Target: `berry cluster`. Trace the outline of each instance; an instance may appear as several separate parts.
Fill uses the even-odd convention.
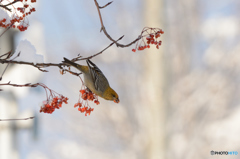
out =
[[[4,26],[6,24],[4,24],[6,21],[5,17],[4,19],[0,20],[0,26]]]
[[[62,105],[63,101],[66,105],[67,103],[68,98],[63,96],[59,96],[58,98],[57,96],[52,99],[53,100],[48,100],[43,102],[43,106],[41,106],[40,111],[41,112],[52,114],[55,110],[56,109],[58,109],[62,107]]]
[[[161,35],[162,34],[164,34],[164,31],[162,29],[156,28],[151,28],[145,27],[142,31],[140,37],[141,38],[136,44],[135,49],[132,49],[133,52],[137,52],[135,51],[138,50],[140,51],[150,47],[151,43],[153,45],[156,45],[156,48],[159,49],[160,44],[161,46],[162,41],[158,39]],[[139,42],[140,40],[140,44]]]
[[[1,20],[0,21],[0,27],[6,28],[9,27],[15,28],[17,23],[17,27],[20,31],[24,31],[28,28],[29,24],[26,18],[27,16],[31,14],[31,13],[36,11],[35,7],[34,9],[30,4],[27,4],[27,0],[16,0],[10,3],[13,10],[12,15],[10,20],[6,20],[5,18]],[[17,7],[17,8],[13,5],[17,2],[21,2],[22,3],[22,7]],[[35,3],[37,1],[35,0],[31,0],[31,3]],[[8,9],[10,10],[9,7]]]
[[[38,83],[38,85],[44,88],[46,92],[47,100],[45,101],[43,101],[43,103],[40,109],[40,113],[41,112],[52,114],[55,110],[56,109],[58,109],[62,107],[62,103],[68,104],[67,103],[68,98],[63,96],[64,95],[61,95],[50,89],[45,85],[41,83]],[[48,90],[49,92],[49,97],[48,94]]]
[[[90,91],[89,89],[85,88],[86,89],[82,89],[80,90],[81,100],[80,97],[78,103],[75,104],[74,107],[78,107],[78,110],[82,113],[86,112],[85,113],[85,115],[86,117],[88,113],[89,116],[90,114],[94,109],[95,108],[91,108],[88,104],[88,101],[95,101],[93,102],[97,105],[101,103],[98,100],[97,96]]]
[[[97,96],[87,89],[83,90],[80,90],[81,95],[82,94],[81,98],[84,100],[94,101],[94,103],[96,103],[98,105],[100,103],[97,98]]]

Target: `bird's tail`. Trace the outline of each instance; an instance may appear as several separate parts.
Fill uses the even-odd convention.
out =
[[[64,63],[75,67],[78,68],[78,64],[75,63],[64,57],[64,59],[63,57],[64,61],[61,61]]]
[[[72,66],[76,68],[82,72],[84,73],[88,72],[88,66],[86,66],[80,65],[71,61],[64,57],[64,61],[61,61],[64,63]]]

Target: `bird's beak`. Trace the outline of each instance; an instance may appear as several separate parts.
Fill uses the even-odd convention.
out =
[[[114,100],[115,103],[119,103],[121,101],[117,98],[115,99]]]

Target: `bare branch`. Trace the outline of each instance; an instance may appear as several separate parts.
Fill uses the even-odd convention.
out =
[[[11,12],[11,8],[10,10],[7,6],[3,5],[0,5],[0,7],[1,7],[9,11],[10,12]]]
[[[1,81],[3,76],[9,65],[8,63],[7,65],[2,73],[2,75],[0,77],[0,81]]]
[[[72,59],[71,61],[73,61],[73,62],[81,60],[82,56],[78,55],[78,57]]]
[[[69,70],[63,68],[64,66],[68,66],[67,64],[63,63],[38,63],[34,64],[33,62],[17,61],[15,61],[13,60],[21,54],[19,52],[18,55],[12,60],[0,59],[0,63],[5,64],[5,63],[10,64],[10,63],[15,64],[29,65],[34,67],[43,72],[48,72],[47,70],[41,69],[43,68],[53,66],[57,67],[56,66],[60,68],[60,73],[63,74],[65,73],[63,72],[68,72],[74,75],[78,76],[83,73],[79,73],[73,72]],[[116,43],[124,37],[124,35],[117,40],[111,43],[105,48],[101,51],[95,54],[88,57],[82,58],[82,56],[78,55],[79,56],[71,60],[74,61],[72,62],[83,60],[90,59],[97,56],[101,54],[110,47],[114,44]],[[0,84],[0,86],[3,85],[10,85],[18,87],[28,86],[26,85],[24,85],[10,84],[10,82],[7,84]],[[0,78],[0,82],[4,73],[7,68],[8,67],[6,67],[2,74]],[[1,56],[0,57],[2,57],[9,54],[10,53],[7,53]]]
[[[9,65],[9,62],[2,73],[2,75],[0,77],[0,81],[1,81],[3,76]],[[7,52],[8,56],[7,55],[6,59],[12,56],[11,51],[8,53]],[[20,51],[17,56],[12,59],[13,60],[20,56],[20,52],[21,53]],[[5,53],[4,55],[6,55]],[[1,55],[1,57],[2,57],[2,56]]]
[[[5,29],[0,35],[0,37],[13,26],[13,23]]]
[[[5,5],[0,5],[0,7],[1,7],[11,12],[11,8],[10,10],[7,6],[12,5],[17,2],[22,1],[20,0],[14,0],[14,1]]]
[[[60,67],[60,68],[66,64],[61,63],[57,64],[59,63],[38,63],[34,64],[33,62],[16,61],[10,60],[4,60],[0,59],[0,63],[5,64],[3,63],[8,63],[19,64],[30,65],[39,69],[40,68],[54,66]]]
[[[7,86],[20,87],[36,87],[40,85],[40,83],[37,83],[33,84],[29,83],[21,85],[17,84],[11,84],[10,80],[8,83],[4,83],[0,84],[0,86]]]
[[[16,64],[29,65],[30,65],[37,68],[38,69],[43,72],[49,72],[46,70],[41,69],[43,68],[52,66],[56,66],[60,68],[61,69],[63,69],[63,66],[68,66],[64,63],[38,63],[34,64],[33,62],[17,61],[11,60],[0,59],[0,63],[4,64],[5,63],[11,64],[10,63]],[[79,56],[75,58],[72,60],[73,62],[83,60],[90,59],[98,55],[103,53],[104,51],[110,47],[115,43],[123,38],[125,36],[120,37],[118,40],[117,40],[108,45],[108,46],[98,53],[95,54],[85,58],[82,58],[82,56]],[[68,70],[63,70],[66,71]],[[74,74],[73,72],[72,74]],[[19,57],[19,54],[18,55]]]
[[[10,121],[21,120],[25,120],[34,119],[36,117],[29,117],[27,118],[14,119],[0,119],[0,121]]]
[[[8,56],[4,59],[9,59],[7,58],[11,57],[12,50],[0,56],[1,59],[3,56]]]
[[[106,7],[112,3],[114,1],[112,1],[110,2],[105,5],[101,7],[101,6],[98,7],[101,9],[102,9]]]
[[[63,71],[69,72],[69,73],[79,77],[79,75],[83,74],[81,73],[76,73],[72,71],[64,69]]]
[[[120,37],[117,41],[113,42],[108,46],[98,53],[95,54],[91,56],[84,58],[79,59],[82,60],[90,59],[98,55],[103,53],[103,52],[114,44],[118,41],[122,39],[124,36]]]
[[[125,45],[123,44],[117,43],[108,33],[103,23],[103,22],[100,10],[101,8],[98,3],[97,0],[93,0],[95,1],[95,4],[97,8],[98,12],[101,25],[101,30],[99,30],[104,32],[104,33],[107,37],[109,39],[115,43],[117,47],[123,47],[121,48],[125,47],[128,47],[135,43],[141,39],[141,36],[140,36],[130,43]],[[109,2],[110,4],[113,2]],[[109,5],[108,3],[106,6]],[[103,9],[105,7],[104,5]]]
[[[39,67],[36,67],[42,72],[49,72],[46,70],[44,70]]]
[[[8,6],[20,1],[22,0],[14,0],[14,1],[8,4],[7,4],[3,6]]]

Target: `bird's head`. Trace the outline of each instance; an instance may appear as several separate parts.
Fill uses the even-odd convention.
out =
[[[107,91],[106,90],[103,96],[106,100],[110,100],[116,102],[114,103],[119,103],[120,102],[118,94],[111,88],[109,86],[109,90],[108,88]]]
[[[113,101],[116,103],[119,103],[120,101],[117,93],[115,91],[115,94],[112,94]]]

